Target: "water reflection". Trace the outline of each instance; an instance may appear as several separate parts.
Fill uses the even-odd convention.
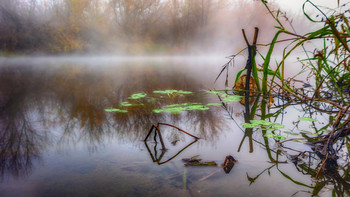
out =
[[[197,103],[210,103],[212,98],[199,92],[208,80],[192,72],[188,72],[186,67],[170,66],[161,68],[160,64],[148,64],[132,65],[124,64],[101,68],[69,64],[57,66],[35,67],[29,65],[2,67],[0,73],[0,84],[7,84],[0,87],[0,168],[1,178],[26,176],[31,173],[35,164],[40,161],[47,150],[81,143],[91,151],[99,150],[110,139],[134,144],[144,139],[153,124],[160,122],[175,125],[201,138],[200,140],[186,139],[176,130],[166,130],[163,136],[168,151],[163,151],[161,145],[150,141],[141,144],[145,151],[138,155],[145,154],[159,171],[164,170],[162,175],[167,176],[166,170],[172,166],[172,170],[179,179],[199,171],[189,169],[187,173],[174,164],[180,154],[196,148],[196,154],[207,156],[205,152],[211,149],[210,144],[228,143],[221,146],[223,155],[231,154],[235,157],[248,149],[249,155],[255,156],[263,150],[269,166],[256,168],[254,159],[253,172],[244,167],[247,161],[241,160],[236,164],[225,165],[224,171],[220,168],[213,172],[208,172],[209,176],[201,173],[192,180],[201,180],[188,183],[189,188],[199,188],[202,184],[214,188],[223,180],[228,182],[234,181],[238,173],[243,173],[245,181],[239,180],[240,184],[259,184],[259,180],[274,172],[287,183],[300,186],[295,192],[301,193],[305,191],[313,195],[322,195],[330,193],[329,189],[337,195],[349,194],[349,176],[348,137],[344,133],[343,139],[333,147],[338,153],[338,166],[334,166],[334,170],[321,170],[324,159],[311,152],[322,138],[307,131],[310,127],[317,133],[327,132],[332,125],[331,120],[324,125],[312,123],[305,128],[299,120],[292,124],[294,113],[285,114],[294,107],[290,103],[271,109],[265,99],[258,96],[253,103],[242,105],[238,103],[222,103],[222,107],[214,107],[206,111],[189,111],[178,114],[160,113],[152,113],[152,109],[159,109],[168,104],[192,102]],[[241,122],[249,123],[253,119],[281,123],[290,121],[292,126],[288,131],[292,133],[294,128],[307,145],[302,146],[293,140],[282,143],[281,139],[269,137],[269,135],[291,137],[281,131],[270,131],[265,128],[242,128]],[[219,139],[222,134],[241,132],[237,130],[228,130],[229,124],[240,126],[243,132],[237,143],[237,149],[232,148],[235,142]],[[166,90],[168,89],[184,90],[197,92],[186,96],[155,95],[154,90]],[[135,105],[128,107],[128,113],[106,113],[105,109],[118,107],[125,100]],[[127,98],[134,93],[144,93],[155,100],[142,99],[134,101]],[[316,114],[322,113],[305,107],[300,110]],[[285,168],[295,167],[300,173]],[[198,148],[202,142],[207,147]],[[142,168],[146,171],[151,169],[147,166]],[[218,163],[223,163],[222,154]],[[335,118],[335,114],[330,114],[329,117]],[[339,153],[343,150],[343,158]],[[227,117],[233,120],[228,122]],[[112,167],[123,164],[118,163]],[[124,178],[130,174],[120,177]]]
[[[124,64],[101,69],[86,66],[65,64],[57,66],[37,67],[29,65],[19,66],[2,66],[0,72],[0,82],[7,85],[0,86],[0,109],[1,125],[0,129],[1,141],[0,157],[1,177],[8,173],[15,176],[25,175],[30,173],[34,160],[40,160],[42,152],[53,145],[60,146],[73,145],[79,143],[83,143],[92,151],[103,145],[106,138],[115,138],[126,141],[133,141],[143,139],[147,133],[150,126],[157,122],[184,123],[193,131],[203,139],[213,139],[225,125],[218,115],[218,110],[210,110],[203,112],[194,111],[183,113],[179,115],[152,113],[152,109],[161,107],[166,104],[186,102],[198,102],[207,103],[207,98],[199,96],[169,98],[165,97],[143,105],[131,107],[128,113],[124,114],[116,113],[107,113],[104,109],[117,106],[134,93],[142,92],[152,96],[154,90],[176,89],[180,90],[197,91],[201,89],[203,81],[187,73],[186,68],[180,69],[171,66],[159,69],[160,65],[155,64],[147,65],[132,65]]]
[[[17,178],[21,175],[26,175],[30,173],[33,165],[33,160],[40,159],[41,150],[50,142],[44,130],[37,129],[37,123],[32,120],[37,120],[42,117],[32,117],[32,106],[40,103],[39,96],[35,92],[42,87],[36,87],[35,80],[35,75],[31,78],[17,79],[22,77],[22,73],[16,69],[8,69],[3,72],[0,78],[0,83],[5,85],[1,86],[0,95],[1,95],[0,99],[0,173],[1,181],[6,176],[13,176]],[[43,111],[42,105],[41,107],[34,109],[39,112]]]
[[[318,118],[324,116],[323,112],[328,112],[329,122],[325,125],[313,123],[317,119],[306,119],[312,121],[310,127],[316,132],[310,137],[311,132],[305,131],[300,120],[295,123],[295,128],[301,133],[295,134],[303,136],[300,138],[295,138],[295,141],[304,140],[309,142],[305,144],[312,150],[305,150],[305,146],[285,145],[286,141],[293,141],[293,138],[283,141],[284,137],[272,139],[268,136],[276,136],[275,129],[269,130],[263,127],[259,129],[255,128],[245,128],[243,137],[238,149],[239,152],[246,137],[249,137],[249,152],[253,152],[253,141],[261,145],[265,149],[271,165],[263,170],[259,173],[253,176],[246,173],[250,185],[254,183],[261,175],[266,174],[270,175],[271,171],[274,169],[283,177],[292,183],[299,186],[304,187],[304,189],[295,192],[293,195],[305,193],[315,196],[332,193],[333,196],[346,196],[350,194],[349,163],[349,146],[345,146],[348,142],[349,138],[347,137],[348,133],[347,129],[339,129],[341,134],[335,138],[342,137],[339,141],[327,148],[325,144],[327,138],[331,134],[323,135],[327,129],[334,127],[334,120],[336,119],[332,112],[326,109],[319,111],[312,108],[311,110],[308,105],[303,103],[297,106],[307,110],[310,115],[318,114]],[[253,105],[248,102],[243,103],[245,108],[244,115],[244,122],[249,124],[254,120],[256,116],[262,121],[269,120],[274,122],[279,119],[283,120],[285,115],[286,108],[289,108],[293,105],[290,103],[280,106],[275,110],[271,110],[265,99],[259,100],[259,96]],[[282,169],[286,166],[293,162],[298,172],[310,178],[303,181],[293,178],[293,174],[289,174]],[[223,105],[227,112],[232,117],[233,112],[231,106]],[[252,137],[253,132],[261,132],[261,138]],[[321,152],[327,150],[327,154]],[[308,182],[312,179],[312,185]],[[349,121],[345,121],[345,126]],[[261,114],[256,115],[257,111]]]

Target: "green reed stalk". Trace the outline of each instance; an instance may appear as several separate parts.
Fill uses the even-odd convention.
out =
[[[283,30],[279,30],[275,35],[272,41],[267,54],[265,58],[264,64],[263,66],[263,70],[262,87],[262,91],[264,95],[267,95],[267,80],[269,68],[270,61],[271,57],[274,47],[279,35],[283,32]]]

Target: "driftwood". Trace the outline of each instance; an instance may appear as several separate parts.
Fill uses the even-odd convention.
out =
[[[146,148],[150,154],[153,161],[153,162],[157,162],[160,165],[166,163],[170,161],[180,154],[180,153],[193,144],[198,141],[199,138],[173,125],[172,125],[165,123],[159,123],[156,125],[152,125],[151,129],[150,130],[144,140]],[[169,126],[175,128],[180,131],[194,138],[195,140],[183,148],[176,154],[167,160],[165,161],[161,161],[162,158],[166,150],[166,149],[159,126],[162,125]],[[156,145],[155,148],[154,147],[155,155],[153,156],[152,152],[148,146],[146,140],[147,142],[147,140],[153,131],[154,131],[154,141],[157,142],[157,134],[159,135],[159,139],[161,143],[162,147],[162,151],[159,157],[157,156]]]
[[[243,36],[248,48],[248,59],[246,65],[247,72],[246,75],[245,80],[246,78],[245,89],[245,102],[247,102],[249,101],[250,93],[250,83],[253,66],[253,61],[255,60],[256,52],[256,46],[259,29],[256,26],[255,29],[253,43],[252,45],[249,43],[245,33],[244,29],[242,29]]]

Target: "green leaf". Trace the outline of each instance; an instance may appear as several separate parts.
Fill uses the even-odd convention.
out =
[[[312,122],[317,120],[312,118],[306,117],[302,117],[300,118],[299,119],[299,120],[304,121],[312,121]]]
[[[286,138],[282,136],[273,134],[267,134],[266,137],[273,138],[276,140],[285,140]]]
[[[219,103],[210,103],[206,104],[206,106],[221,106],[223,104]]]
[[[230,95],[228,96],[222,100],[225,102],[239,102],[243,96],[237,95]]]
[[[207,93],[212,94],[223,96],[226,96],[228,94],[215,90],[210,90],[206,91]]]
[[[267,134],[266,137],[273,138],[277,135],[271,134]]]
[[[183,103],[181,104],[175,104],[167,105],[163,107],[165,109],[161,109],[153,110],[154,113],[159,113],[166,112],[174,114],[178,114],[184,111],[191,111],[198,110],[200,111],[209,110],[210,108],[199,103]]]
[[[120,109],[114,108],[112,109],[105,109],[106,112],[113,112],[122,113],[126,113],[129,111]]]
[[[266,125],[264,126],[274,125],[275,123],[270,122],[263,120],[250,120],[251,123],[255,124]]]
[[[137,94],[133,94],[129,97],[127,98],[130,99],[139,99],[147,96],[147,94],[143,93],[135,93]]]
[[[274,127],[276,130],[284,128],[284,125],[276,124],[275,122]]]
[[[163,113],[165,111],[162,109],[153,109],[152,112],[155,113]]]
[[[235,83],[233,84],[236,84],[239,78],[244,71],[246,71],[246,69],[242,69],[242,70],[238,72],[236,76]]]
[[[123,102],[119,104],[121,105],[120,106],[126,107],[131,106],[133,105],[127,102]]]
[[[250,120],[251,124],[247,123],[243,123],[242,126],[246,128],[252,128],[260,126],[261,128],[271,131],[277,130],[285,127],[283,126],[285,125],[282,125],[275,123],[263,120]]]
[[[253,128],[257,126],[257,125],[252,124],[248,123],[242,123],[241,125],[245,128]]]
[[[192,94],[194,92],[188,91],[179,90],[178,93],[181,94]]]

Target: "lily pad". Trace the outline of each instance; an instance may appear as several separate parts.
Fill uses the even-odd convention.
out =
[[[127,102],[123,102],[119,104],[121,105],[120,106],[126,107],[131,106],[132,106],[132,104]]]
[[[205,110],[209,110],[209,107],[203,105],[199,103],[184,103],[180,104],[173,104],[164,106],[163,109],[154,109],[153,112],[155,113],[159,113],[166,112],[174,114],[178,114],[184,111],[189,111],[198,110],[202,111]]]
[[[210,103],[206,104],[206,106],[221,106],[223,104],[219,103]]]
[[[153,91],[153,93],[166,94],[172,94],[178,91],[176,90],[157,90]]]
[[[152,112],[155,113],[163,113],[165,111],[162,109],[153,109]]]
[[[222,100],[225,102],[238,102],[242,100],[240,99],[244,96],[236,95],[229,95]]]
[[[250,120],[251,123],[242,123],[241,125],[245,128],[249,128],[262,127],[260,128],[265,129],[271,131],[278,130],[284,128],[284,125],[280,125],[280,124],[267,121],[263,120]]]
[[[139,99],[147,96],[147,94],[143,93],[136,93],[134,94],[133,94],[129,97],[127,98],[130,99]]]
[[[178,90],[156,90],[154,91],[153,92],[153,93],[162,94],[169,94],[167,95],[176,94],[190,94],[194,93],[190,91]]]
[[[105,109],[106,112],[113,112],[122,113],[126,113],[129,111],[120,109],[114,108],[112,109]]]
[[[299,120],[304,121],[311,121],[312,122],[317,120],[312,118],[306,117],[302,117],[300,118],[299,119]]]
[[[267,134],[266,136],[270,138],[273,138],[277,140],[285,140],[286,138],[282,136],[274,134]]]

